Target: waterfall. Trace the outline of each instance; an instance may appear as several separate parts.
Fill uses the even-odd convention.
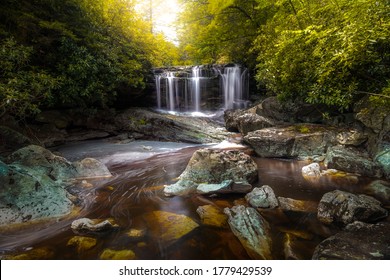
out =
[[[248,70],[238,65],[231,66],[209,65],[202,65],[204,66],[160,68],[155,71],[155,82],[157,98],[157,108],[174,112],[184,112],[195,113],[214,112],[223,109],[227,109],[246,108],[248,104]]]
[[[196,66],[192,68],[192,73],[193,89],[192,93],[194,105],[195,112],[200,112],[200,103],[201,97],[200,84],[201,68],[198,66]]]

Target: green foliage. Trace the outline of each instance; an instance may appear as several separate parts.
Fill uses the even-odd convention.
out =
[[[176,47],[167,41],[159,34],[151,34],[149,23],[138,15],[134,8],[135,1],[121,0],[65,0],[61,1],[45,0],[3,0],[0,7],[0,36],[2,51],[1,55],[0,102],[2,113],[9,113],[22,117],[36,113],[43,107],[71,106],[76,107],[105,107],[114,101],[118,92],[130,94],[144,89],[151,66],[171,65],[178,61],[179,55]]]

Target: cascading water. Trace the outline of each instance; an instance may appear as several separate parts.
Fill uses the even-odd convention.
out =
[[[248,104],[248,73],[246,69],[238,65],[226,67],[218,66],[209,66],[195,66],[190,68],[180,67],[160,70],[160,73],[155,75],[157,102],[158,109],[167,110],[173,112],[210,112],[225,109],[246,108]],[[164,84],[163,80],[167,81]]]

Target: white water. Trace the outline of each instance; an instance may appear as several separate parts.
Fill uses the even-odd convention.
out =
[[[227,67],[224,69],[224,73],[220,73],[221,75],[223,87],[224,105],[224,109],[230,109],[241,108],[246,107],[246,86],[247,70],[241,71],[241,69],[238,65],[233,67]]]
[[[192,75],[193,87],[192,94],[194,103],[195,107],[195,112],[200,112],[200,102],[201,98],[200,83],[201,69],[199,66],[195,66],[192,70]]]

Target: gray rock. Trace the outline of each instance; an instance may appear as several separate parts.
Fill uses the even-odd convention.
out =
[[[245,112],[245,110],[241,110],[241,109],[234,110],[230,109],[231,110],[225,110],[224,112],[224,116],[225,126],[228,131],[234,132],[238,132],[238,124],[237,120],[239,116],[243,115]]]
[[[99,232],[111,230],[115,229],[119,227],[112,219],[110,220],[92,219],[86,218],[83,218],[76,220],[71,223],[71,228],[74,232],[78,233]]]
[[[345,127],[345,130],[341,132],[338,133],[336,137],[338,143],[342,145],[347,145],[358,146],[362,144],[368,140],[368,136],[361,131],[362,130],[354,129],[346,129]]]
[[[382,143],[378,149],[376,154],[374,158],[375,162],[381,167],[384,172],[385,177],[390,180],[390,143],[388,143],[384,142],[386,143]]]
[[[381,203],[374,198],[366,195],[357,195],[342,191],[336,190],[325,194],[324,194],[318,206],[317,216],[320,221],[326,224],[346,225],[355,221],[370,222],[375,222],[387,216],[388,214],[387,210],[381,207]]]
[[[368,224],[360,222],[355,222],[350,224],[342,231],[333,236],[330,237],[320,243],[315,250],[312,258],[322,260],[336,260],[340,259],[349,260],[386,260],[390,259],[390,235],[388,234],[390,231],[390,224],[388,223]]]
[[[241,151],[235,150],[223,151],[225,150],[202,149],[195,152],[191,158],[186,168],[179,178],[178,182],[172,185],[165,187],[164,192],[167,195],[181,195],[193,192],[199,187],[199,192],[203,193],[208,189],[214,193],[217,188],[221,188],[221,192],[238,190],[242,193],[243,189],[249,189],[249,185],[257,180],[257,165],[250,157]],[[232,181],[231,185],[226,181]],[[218,186],[214,184],[223,184]]]
[[[280,208],[284,211],[300,212],[313,213],[317,212],[317,209],[318,203],[314,201],[298,200],[282,197],[278,197],[279,205]]]
[[[256,154],[262,157],[302,158],[311,157],[317,155],[321,155],[325,154],[328,146],[332,145],[335,141],[335,135],[338,130],[334,128],[320,125],[308,124],[300,124],[291,126],[267,128],[248,133],[244,138],[244,141],[254,148]]]
[[[237,125],[238,131],[244,135],[245,135],[250,132],[258,130],[265,128],[272,127],[283,123],[279,122],[278,122],[256,114],[250,113],[245,113],[236,118]]]
[[[228,217],[228,222],[232,231],[240,241],[248,254],[253,259],[271,259],[272,240],[270,234],[270,227],[268,223],[254,208],[246,207],[239,205],[231,208],[231,209],[225,207],[224,212]]]
[[[379,104],[379,102],[373,102],[367,97],[365,97],[356,104],[354,108],[355,118],[361,122],[367,127],[372,129],[376,133],[378,133],[389,124],[385,124],[387,117],[387,121],[389,120],[388,118],[390,115],[390,107],[385,104]]]
[[[85,159],[72,163],[75,168],[78,177],[85,177],[89,178],[96,177],[108,177],[112,176],[112,175],[106,166],[98,160],[97,160],[93,158],[85,158]]]
[[[213,194],[220,193],[218,194],[237,193],[247,193],[252,190],[252,185],[246,182],[241,183],[239,182],[234,182],[231,180],[226,180],[218,184],[204,184],[206,183],[199,184],[197,188],[196,187],[196,192],[200,194]]]
[[[352,173],[356,173],[364,176],[380,178],[383,174],[381,167],[371,159],[367,153],[352,147],[336,146],[329,148],[325,159],[324,163],[327,168],[340,170]]]
[[[278,207],[279,204],[277,199],[272,188],[267,185],[265,185],[259,188],[255,188],[249,193],[245,196],[245,197],[248,202],[252,207],[261,208],[268,208],[272,209]]]
[[[302,167],[302,173],[303,177],[320,177],[321,175],[320,165],[317,163],[313,163],[306,166]]]

